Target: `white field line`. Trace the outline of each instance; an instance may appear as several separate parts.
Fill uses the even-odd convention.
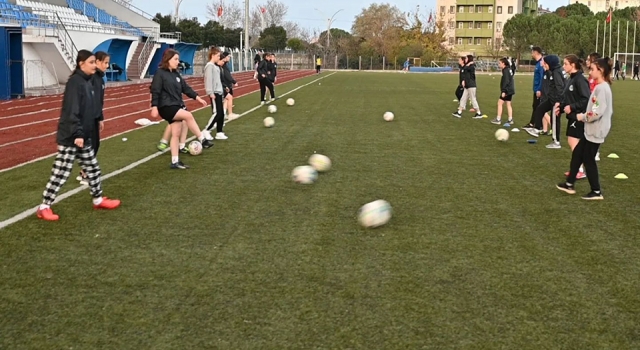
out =
[[[163,154],[168,151],[159,151],[124,167],[102,176],[103,181],[132,169],[138,166],[150,161]],[[23,220],[36,213],[39,206],[26,210],[21,213],[1,222],[0,223],[0,230],[1,230],[13,224]],[[64,193],[57,197],[54,204],[81,192],[86,189],[88,189],[88,186],[84,185]],[[295,88],[279,96],[283,97],[323,79],[335,74],[336,72],[326,75]],[[263,105],[259,105],[241,114],[235,120],[259,109]],[[196,138],[193,136],[186,141],[189,142]],[[209,107],[201,107],[193,112]],[[113,135],[112,137],[119,136],[117,135]],[[227,123],[232,121],[230,119]]]

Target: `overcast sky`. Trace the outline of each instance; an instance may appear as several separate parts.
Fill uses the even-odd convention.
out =
[[[304,28],[325,30],[327,25],[327,19],[337,11],[343,9],[335,17],[332,27],[350,31],[354,17],[370,4],[377,1],[365,0],[324,0],[320,1],[310,0],[279,0],[288,6],[287,20],[294,21]],[[157,13],[168,14],[172,12],[173,6],[173,0],[133,0],[133,4],[137,7],[152,15]],[[206,6],[207,0],[183,0],[180,9],[181,14],[190,17],[198,17],[203,24],[207,21]],[[415,11],[416,5],[420,4],[422,14],[428,14],[431,9],[435,10],[436,0],[419,1],[413,0],[382,0],[377,3],[389,2],[394,4],[404,12]],[[568,1],[560,0],[538,0],[543,8],[549,8],[553,10]],[[251,7],[267,2],[263,0],[250,0]],[[231,2],[236,2],[244,4],[244,0],[224,0]],[[315,10],[317,7],[320,11]]]

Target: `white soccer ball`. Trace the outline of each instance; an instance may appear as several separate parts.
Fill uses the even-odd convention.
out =
[[[202,153],[203,147],[200,141],[195,140],[191,142],[188,147],[188,150],[191,155],[198,155]]]
[[[295,104],[295,100],[291,98],[290,98],[286,100],[286,104],[289,106],[293,106]]]
[[[328,171],[331,167],[331,161],[327,156],[319,154],[312,154],[309,159],[309,163],[313,168],[319,172],[324,172]]]
[[[394,114],[391,112],[385,112],[383,116],[384,120],[388,122],[392,121],[394,118]]]
[[[318,172],[311,166],[306,165],[304,166],[299,166],[293,169],[291,176],[293,181],[300,184],[311,184],[316,181],[318,176]]]
[[[272,113],[276,113],[277,109],[278,108],[274,105],[270,105],[268,108],[268,112],[274,114]]]
[[[275,124],[275,121],[273,117],[266,117],[263,122],[265,127],[270,128]]]
[[[361,225],[367,228],[375,228],[386,224],[390,219],[392,215],[392,209],[390,205],[387,201],[383,200],[377,200],[366,204],[359,209],[358,214],[358,220]]]
[[[509,138],[509,132],[505,129],[499,129],[495,132],[495,136],[498,141],[506,142]]]

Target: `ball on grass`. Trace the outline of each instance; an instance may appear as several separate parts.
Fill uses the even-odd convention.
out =
[[[304,166],[299,166],[294,168],[291,175],[292,179],[295,183],[304,184],[312,184],[317,180],[318,174],[317,172],[312,166],[306,165]]]
[[[369,228],[375,228],[386,224],[390,219],[392,215],[392,209],[390,205],[387,201],[383,200],[377,200],[366,204],[359,209],[358,214],[358,220],[360,224],[364,227]]]
[[[295,104],[295,100],[292,98],[290,98],[286,100],[286,104],[289,106],[293,106]]]
[[[277,109],[278,108],[274,105],[269,105],[268,110],[268,112],[272,114],[275,113],[276,113]]]
[[[275,121],[273,117],[266,117],[263,121],[265,127],[268,128],[272,128],[275,123]]]
[[[203,148],[201,142],[195,140],[191,142],[190,141],[188,148],[189,153],[192,155],[198,155],[202,153]]]
[[[319,172],[324,172],[328,171],[331,167],[331,161],[327,156],[319,154],[312,154],[309,159],[309,163],[313,168]]]
[[[498,141],[506,142],[509,138],[509,132],[505,129],[501,129],[503,128],[499,129],[495,132],[495,136]]]
[[[385,112],[383,116],[383,119],[388,122],[394,120],[394,114],[391,112]]]

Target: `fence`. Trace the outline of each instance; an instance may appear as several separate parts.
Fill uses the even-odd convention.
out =
[[[52,62],[48,62],[43,60],[23,60],[24,78],[24,89],[43,89],[59,87],[57,73]]]

